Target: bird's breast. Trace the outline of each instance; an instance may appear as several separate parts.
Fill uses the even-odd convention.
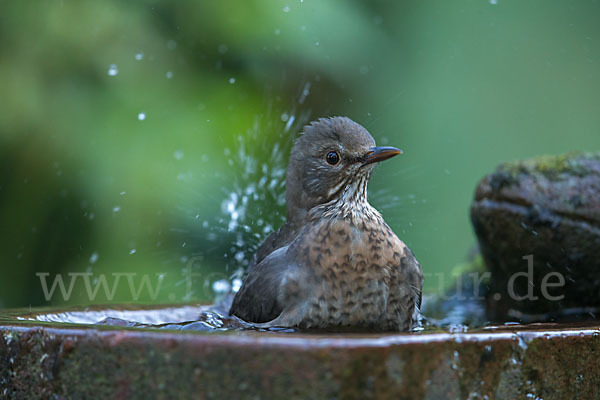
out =
[[[397,280],[397,268],[404,253],[404,245],[377,214],[372,218],[356,220],[344,218],[324,220],[313,227],[305,237],[304,253],[305,261],[313,270],[318,283],[311,304],[315,319],[324,318],[341,325],[353,325],[379,318],[386,307],[390,296],[396,288],[392,287]]]
[[[316,270],[344,270],[348,273],[367,274],[378,275],[378,271],[388,268],[401,258],[405,246],[384,221],[377,215],[372,218],[355,220],[347,219],[336,219],[324,220],[312,227],[305,237],[305,248],[309,263],[314,266]]]

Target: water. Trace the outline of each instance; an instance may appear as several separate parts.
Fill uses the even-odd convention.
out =
[[[63,310],[53,310],[49,312],[39,309],[6,311],[0,314],[0,324],[20,323],[31,324],[52,324],[56,326],[88,325],[149,330],[221,332],[256,331],[270,333],[292,333],[310,335],[365,335],[371,337],[382,337],[393,335],[393,332],[382,333],[348,328],[335,328],[319,330],[305,330],[283,327],[264,328],[242,321],[236,317],[227,315],[228,304],[231,299],[227,299],[214,305],[191,305],[154,307],[142,306],[115,307],[111,308],[99,307],[73,307]],[[516,324],[506,325],[487,324],[483,326],[465,326],[458,331],[449,326],[445,326],[425,320],[422,325],[411,332],[399,334],[403,337],[415,336],[414,340],[439,340],[443,338],[460,343],[473,340],[487,341],[493,338],[510,340],[513,344],[513,354],[512,361],[514,365],[520,365],[530,342],[535,339],[551,340],[557,338],[597,336],[599,330],[597,321],[558,324],[554,323],[541,323],[529,325]],[[454,350],[450,361],[453,369],[461,368],[460,353]],[[493,352],[493,346],[487,343],[483,349],[489,353]],[[424,335],[423,339],[416,338]]]
[[[111,63],[108,69],[108,73],[107,71],[108,76],[112,77],[117,76],[119,72],[117,66],[118,65],[112,64]]]
[[[255,118],[251,126],[236,136],[231,145],[222,146],[218,154],[199,154],[187,148],[175,148],[171,153],[174,161],[183,167],[176,177],[182,182],[178,190],[179,199],[175,208],[166,210],[169,220],[175,221],[170,228],[170,235],[177,238],[175,250],[171,251],[161,245],[159,250],[150,250],[162,257],[171,270],[181,269],[180,277],[175,280],[175,274],[169,273],[162,290],[169,301],[203,301],[210,300],[228,290],[237,291],[241,285],[244,272],[261,242],[285,222],[285,174],[289,152],[297,134],[310,119],[310,111],[298,109],[310,93],[310,82],[301,82],[298,95],[286,106],[275,106],[268,101],[265,105],[266,113]],[[213,213],[196,205],[207,197],[221,205]],[[198,192],[194,190],[199,181],[215,180],[215,187],[208,192]],[[228,175],[212,169],[211,164],[216,157],[228,166]],[[202,169],[187,172],[183,169],[188,162],[200,160]],[[148,251],[137,246],[137,253],[141,254]]]

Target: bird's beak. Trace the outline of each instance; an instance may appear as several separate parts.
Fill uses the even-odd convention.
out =
[[[370,152],[366,156],[365,160],[362,165],[367,165],[373,163],[383,161],[390,158],[403,153],[400,149],[393,147],[387,147],[384,146],[380,147],[371,147]]]

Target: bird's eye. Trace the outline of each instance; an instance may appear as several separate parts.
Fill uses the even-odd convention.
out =
[[[335,165],[339,162],[340,158],[338,153],[334,151],[330,151],[332,152],[327,153],[326,157],[326,161],[331,165]]]

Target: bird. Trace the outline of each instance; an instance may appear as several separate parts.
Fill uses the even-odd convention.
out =
[[[423,273],[420,265],[411,251],[394,233],[377,210],[368,203],[367,186],[373,168],[379,162],[401,154],[401,150],[394,147],[377,147],[371,134],[361,125],[346,117],[319,118],[305,126],[293,145],[286,174],[286,222],[276,231],[267,237],[257,250],[249,266],[247,276],[234,297],[229,314],[261,328],[335,329],[340,328],[375,331],[410,331],[418,317],[422,294]]]

